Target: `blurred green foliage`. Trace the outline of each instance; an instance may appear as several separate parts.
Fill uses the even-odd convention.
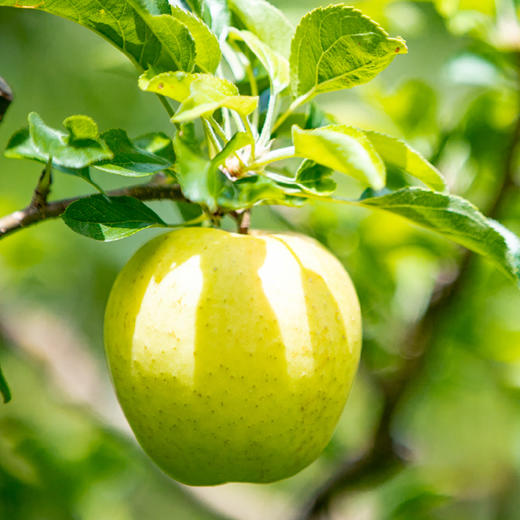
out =
[[[383,481],[346,491],[333,502],[334,518],[368,518],[376,520],[516,520],[520,509],[520,404],[520,294],[510,281],[484,261],[474,260],[450,314],[434,324],[433,337],[423,367],[410,382],[392,423],[394,438],[410,450],[411,460],[407,468]],[[519,35],[514,16],[516,5],[512,2],[472,1],[401,2],[364,0],[354,4],[407,40],[409,52],[371,83],[351,90],[318,98],[320,106],[345,122],[403,137],[436,164],[446,176],[452,190],[468,198],[484,209],[491,207],[504,173],[504,164],[519,108]],[[56,385],[51,359],[35,361],[34,351],[16,342],[17,334],[7,333],[0,344],[0,360],[14,396],[11,403],[0,408],[0,518],[21,520],[182,518],[218,518],[158,472],[135,444],[96,413],[97,401],[112,398],[109,392],[85,404],[70,398],[73,392]],[[356,285],[364,315],[364,350],[360,374],[335,436],[319,461],[292,479],[268,486],[224,486],[217,501],[214,490],[206,498],[232,519],[287,518],[344,457],[354,456],[368,445],[384,402],[377,381],[399,370],[409,331],[425,312],[439,276],[448,284],[462,255],[460,248],[388,214],[321,204],[301,209],[257,209],[253,214],[254,227],[299,230],[319,239],[345,263]],[[134,71],[113,48],[81,27],[39,12],[0,9],[0,73],[12,87],[16,98],[0,128],[0,148],[4,149],[10,135],[25,124],[27,112],[35,110],[55,128],[69,114],[83,113],[92,116],[102,128],[127,128],[131,137],[154,131],[171,131],[158,102],[137,89]],[[102,351],[102,318],[106,297],[116,273],[135,249],[155,232],[149,231],[118,243],[100,244],[77,236],[60,222],[47,222],[3,240],[0,245],[0,319],[21,318],[42,307],[66,325],[66,330],[85,343],[103,382],[107,377]],[[0,158],[0,214],[26,206],[41,170],[37,164]],[[498,217],[513,230],[520,233],[520,203],[518,190],[511,190]],[[86,189],[79,179],[62,175],[53,188],[53,198],[72,196]],[[294,20],[309,9],[326,2],[274,2]],[[177,207],[165,201],[153,206],[172,220],[179,216]],[[347,181],[337,179],[345,193],[352,187]],[[117,187],[118,178],[104,182],[106,187]]]

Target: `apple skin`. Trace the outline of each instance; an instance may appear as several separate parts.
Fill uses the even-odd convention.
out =
[[[361,345],[361,318],[358,300],[350,278],[338,260],[315,241],[301,235],[254,232],[246,236],[209,228],[187,228],[160,235],[143,246],[121,271],[110,294],[105,317],[105,342],[107,356],[119,402],[141,446],[168,475],[188,485],[214,485],[232,481],[264,483],[290,477],[316,459],[329,441],[346,402],[358,363]]]

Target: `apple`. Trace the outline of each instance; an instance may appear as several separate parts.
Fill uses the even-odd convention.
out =
[[[105,315],[106,352],[119,402],[141,446],[162,469],[176,480],[191,485],[214,485],[232,481],[266,483],[290,477],[316,459],[330,439],[346,402],[358,363],[361,345],[361,318],[358,300],[351,280],[339,261],[312,239],[300,235],[253,232],[247,236],[209,228],[184,228],[156,237],[141,248],[121,271],[111,292]]]

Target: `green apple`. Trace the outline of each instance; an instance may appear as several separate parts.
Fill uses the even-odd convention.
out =
[[[106,351],[119,402],[141,446],[166,473],[188,485],[213,485],[231,481],[270,482],[289,477],[311,463],[329,442],[347,398],[359,360],[361,341],[361,321],[359,305],[351,280],[339,261],[312,239],[300,235],[253,232],[246,236],[209,228],[194,228],[175,231],[156,237],[139,250],[123,269],[115,283],[108,302],[105,319]]]

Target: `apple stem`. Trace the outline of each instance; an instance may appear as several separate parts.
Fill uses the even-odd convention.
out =
[[[235,212],[234,216],[237,223],[238,229],[238,234],[248,234],[251,220],[250,210],[245,210],[240,212]]]

